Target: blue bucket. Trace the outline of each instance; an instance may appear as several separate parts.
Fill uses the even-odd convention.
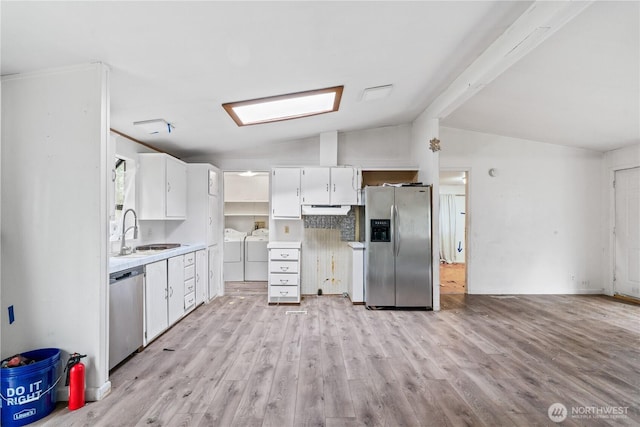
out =
[[[60,357],[60,349],[46,348],[23,353],[22,356],[37,361],[32,364],[20,367],[0,369],[1,425],[6,427],[21,426],[34,422],[50,414],[55,407],[56,399],[55,389],[60,378],[57,374]]]

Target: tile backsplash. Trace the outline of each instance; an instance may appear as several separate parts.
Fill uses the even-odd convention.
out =
[[[355,240],[356,219],[354,207],[352,207],[348,214],[339,216],[331,215],[303,215],[304,229],[323,229],[340,230],[340,240],[346,242]]]

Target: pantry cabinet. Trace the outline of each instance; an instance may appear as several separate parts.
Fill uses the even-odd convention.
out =
[[[301,173],[301,205],[356,205],[357,201],[359,185],[359,177],[357,168],[345,167],[304,167]]]
[[[276,219],[301,219],[300,200],[300,168],[275,168],[272,170],[271,191],[271,201],[272,217]]]
[[[178,159],[163,153],[141,153],[139,157],[139,171],[138,175],[139,195],[139,219],[149,220],[185,219],[187,211],[187,165]]]

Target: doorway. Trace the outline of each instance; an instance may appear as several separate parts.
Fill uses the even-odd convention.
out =
[[[468,189],[468,172],[463,170],[440,171],[440,256],[440,294],[467,294],[467,236],[468,218],[467,211]]]
[[[615,211],[614,246],[614,269],[613,288],[614,294],[640,299],[640,167],[615,171]]]
[[[224,215],[224,252],[223,273],[226,293],[249,292],[266,292],[266,287],[268,264],[267,246],[269,239],[268,231],[269,219],[269,173],[265,171],[226,171],[223,175]]]

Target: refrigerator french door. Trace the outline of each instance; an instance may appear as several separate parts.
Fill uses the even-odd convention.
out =
[[[365,187],[365,241],[366,247],[365,304],[369,307],[421,307],[432,308],[432,267],[431,244],[431,186],[413,186],[401,187],[383,186]]]

